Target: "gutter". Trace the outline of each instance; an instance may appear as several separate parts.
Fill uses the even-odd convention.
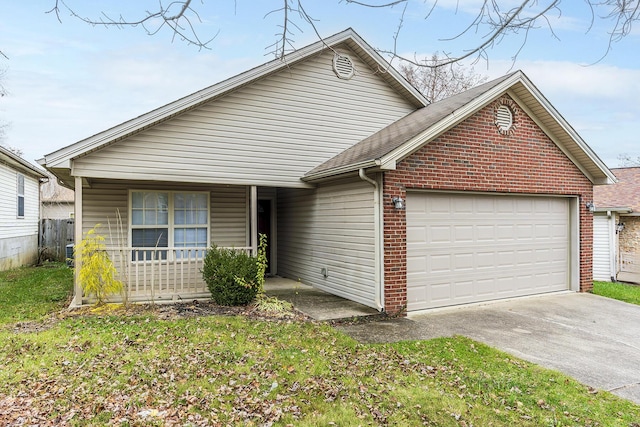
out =
[[[363,167],[357,170],[359,177],[364,181],[370,183],[374,188],[374,267],[375,303],[378,311],[384,312],[384,280],[382,256],[382,250],[383,246],[382,241],[383,233],[381,220],[382,216],[381,189],[377,181],[367,176]]]
[[[323,171],[308,174],[301,178],[302,181],[307,182],[312,182],[320,180],[355,171],[360,169],[379,166],[381,164],[379,159],[375,159],[371,160],[368,160],[352,164],[348,164],[343,166],[327,169]],[[368,181],[366,182],[374,181],[367,177],[364,178],[360,175],[362,179]]]

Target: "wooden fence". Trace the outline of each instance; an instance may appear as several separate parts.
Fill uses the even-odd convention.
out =
[[[47,260],[65,262],[67,257],[66,252],[67,245],[74,243],[74,219],[42,219],[40,224],[39,239],[39,262]]]

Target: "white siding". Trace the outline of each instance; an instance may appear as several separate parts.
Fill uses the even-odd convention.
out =
[[[206,104],[138,134],[73,162],[74,175],[123,179],[147,179],[189,182],[210,182],[247,185],[301,187],[307,186],[299,180],[306,172],[387,125],[413,111],[414,107],[396,93],[373,71],[354,54],[350,52],[358,72],[350,81],[337,78],[331,68],[333,53],[326,52]]]
[[[594,214],[593,222],[593,276],[594,280],[603,281],[610,281],[614,274],[611,270],[611,263],[613,247],[611,227],[612,221],[615,223],[614,219],[609,219],[606,214]]]
[[[131,184],[131,189],[141,189],[163,191],[175,190],[184,191],[211,191],[210,206],[210,241],[221,246],[231,246],[242,247],[246,245],[246,215],[245,211],[246,199],[246,191],[244,187],[236,186],[180,186],[176,184]],[[107,245],[125,245],[128,234],[128,189],[116,183],[97,184],[92,188],[83,189],[84,210],[83,215],[83,233],[88,231],[97,224],[101,224],[100,232],[107,237]],[[122,220],[122,227],[118,226],[118,213]],[[124,241],[119,240],[118,235],[124,236]]]
[[[40,210],[39,205],[39,180],[16,170],[0,162],[0,271],[24,265],[36,263],[38,254],[38,234]],[[17,178],[18,172],[24,176],[24,200],[25,206],[24,217],[17,218]]]
[[[324,185],[315,190],[283,189],[278,190],[278,274],[313,286],[339,296],[370,306],[375,308],[374,213],[374,191],[372,185],[356,179],[352,179],[329,185]],[[327,269],[327,277],[323,276],[322,269]]]
[[[39,208],[39,180],[24,174],[25,196],[25,214],[23,218],[17,218],[17,176],[18,172],[12,168],[4,164],[0,163],[0,238],[13,238],[25,236],[37,236],[40,211]]]

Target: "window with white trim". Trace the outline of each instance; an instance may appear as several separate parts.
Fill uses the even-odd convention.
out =
[[[18,173],[17,176],[17,218],[25,218],[25,183],[24,179],[25,179],[24,175]]]
[[[135,261],[141,261],[159,259],[167,259],[169,251],[156,249],[168,247],[204,248],[208,247],[209,225],[209,197],[207,192],[171,192],[131,191],[131,243],[134,248],[154,248],[157,250],[135,250],[131,258]],[[190,256],[203,256],[205,250],[190,251],[176,251],[176,259]]]

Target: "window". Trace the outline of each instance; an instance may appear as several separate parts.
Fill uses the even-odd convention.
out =
[[[173,219],[174,227],[173,234],[175,247],[207,247],[208,237],[208,195],[204,193],[174,193],[174,212]],[[177,256],[181,257],[188,254],[180,252]],[[204,251],[198,251],[197,255],[202,256]]]
[[[208,244],[209,220],[209,197],[207,193],[159,192],[133,191],[131,195],[131,238],[132,246],[136,248],[146,247],[153,248],[181,247],[188,248],[206,248]],[[133,261],[160,259],[167,259],[168,251],[146,251],[136,250],[133,255]],[[175,253],[178,259],[189,256],[189,251],[179,251]],[[195,252],[199,256],[203,256],[204,250]]]
[[[24,175],[20,174],[17,174],[17,218],[24,218],[25,214],[25,188]]]

